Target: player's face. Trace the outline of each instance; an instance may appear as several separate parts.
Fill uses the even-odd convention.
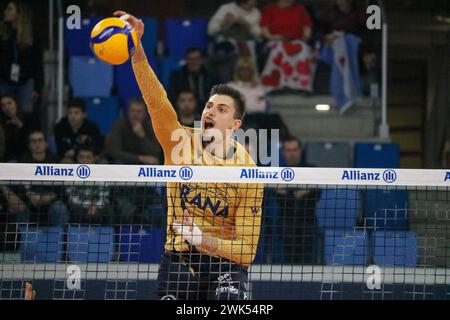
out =
[[[218,139],[223,140],[227,139],[229,135],[241,126],[241,120],[235,119],[234,117],[236,109],[234,99],[228,96],[215,94],[209,98],[203,111],[201,120],[202,128],[202,135],[208,140],[213,137],[216,142]],[[216,135],[220,134],[220,136]]]
[[[287,165],[290,166],[295,166],[299,164],[301,159],[301,149],[297,141],[288,141],[284,143],[283,152],[284,157]]]
[[[91,151],[85,150],[81,150],[78,154],[77,158],[77,162],[81,164],[95,164],[95,156],[93,152]]]
[[[16,5],[12,2],[10,2],[7,6],[4,11],[4,21],[8,22],[12,22],[15,21],[18,15],[17,9]]]
[[[15,101],[15,100],[10,97],[3,97],[1,100],[1,109],[4,114],[8,117],[12,118],[16,116],[17,112],[17,105]]]
[[[144,105],[140,103],[131,103],[128,108],[128,116],[131,123],[139,123],[137,122],[143,123],[146,118],[147,114],[147,113],[146,109]]]
[[[46,144],[45,138],[43,134],[39,132],[35,132],[30,135],[29,140],[29,146],[31,153],[36,154],[45,152],[47,147],[47,142]]]
[[[84,112],[79,108],[69,108],[68,111],[68,121],[71,127],[74,128],[78,128],[82,125],[84,120],[86,117],[86,113]]]
[[[185,92],[187,93],[182,93],[179,95],[177,103],[179,112],[186,115],[187,114],[192,114],[195,112],[197,105],[196,100],[193,94],[189,92]]]

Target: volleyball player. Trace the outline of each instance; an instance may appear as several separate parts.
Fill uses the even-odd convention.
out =
[[[167,183],[168,214],[167,219],[167,239],[158,274],[158,295],[160,299],[205,299],[236,300],[247,299],[247,269],[255,257],[260,231],[263,191],[262,184],[184,183]],[[241,126],[245,111],[245,101],[240,92],[226,85],[215,86],[204,108],[201,118],[201,128],[193,129],[181,125],[164,89],[150,66],[140,42],[132,58],[132,63],[135,76],[146,103],[157,139],[163,147],[166,165],[213,165],[220,166],[229,165],[256,166],[243,146],[230,137]],[[113,14],[128,21],[141,39],[144,31],[144,25],[142,21],[122,11],[118,11]]]

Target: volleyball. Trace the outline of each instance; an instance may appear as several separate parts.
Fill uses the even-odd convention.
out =
[[[124,63],[129,60],[138,44],[138,37],[134,29],[125,21],[119,18],[111,17],[102,20],[95,25],[91,32],[90,42],[90,46],[93,52],[100,60],[113,65],[119,65]]]

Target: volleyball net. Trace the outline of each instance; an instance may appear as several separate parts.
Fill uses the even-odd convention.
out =
[[[175,246],[167,245],[168,215],[180,216],[185,208],[190,212],[199,228],[215,234],[224,243],[222,264],[250,263],[245,286],[249,299],[450,299],[450,173],[442,170],[367,169],[238,167],[88,165],[0,164],[0,299],[23,299],[25,282],[32,282],[39,299],[156,299],[157,278],[161,256],[166,251],[188,248],[190,255],[200,254],[185,242]],[[243,249],[236,248],[241,237]],[[180,269],[175,268],[169,272],[178,273]]]

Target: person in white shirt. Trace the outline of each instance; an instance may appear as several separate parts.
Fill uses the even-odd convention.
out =
[[[232,2],[222,5],[211,18],[208,25],[208,33],[213,39],[213,45],[210,53],[211,57],[210,62],[216,68],[216,72],[222,82],[228,82],[232,80],[234,67],[239,56],[246,55],[256,56],[256,49],[257,41],[261,39],[260,18],[261,15],[256,6],[257,0],[237,0]]]
[[[238,0],[222,5],[212,17],[208,25],[208,34],[211,36],[216,36],[221,33],[226,38],[230,38],[239,41],[244,41],[259,38],[261,30],[259,26],[260,12],[256,7],[256,0]]]
[[[267,105],[265,97],[265,93],[263,88],[259,82],[256,71],[256,67],[251,57],[241,57],[238,61],[235,69],[234,76],[234,80],[228,84],[240,91],[244,95],[246,102],[247,106],[246,113],[248,114],[260,112],[265,112]]]

